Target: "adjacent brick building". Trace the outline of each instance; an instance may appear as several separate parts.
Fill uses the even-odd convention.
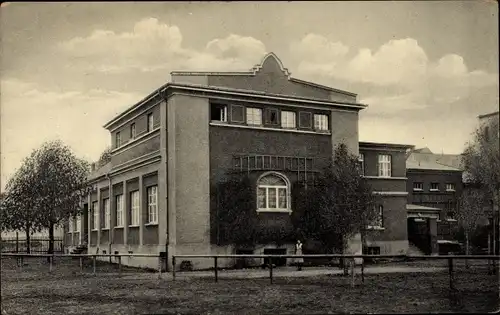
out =
[[[343,142],[353,154],[362,153],[366,176],[382,196],[380,207],[381,219],[369,236],[369,245],[383,253],[401,253],[407,250],[406,224],[406,200],[405,153],[410,146],[358,142],[358,113],[367,106],[357,102],[356,94],[292,78],[276,56],[270,53],[256,66],[248,72],[172,72],[172,82],[161,87],[105,125],[111,135],[113,148],[111,162],[94,171],[90,179],[95,189],[85,202],[83,220],[79,220],[79,233],[73,237],[73,244],[87,242],[89,252],[162,254],[170,257],[175,254],[232,254],[237,250],[236,246],[219,244],[214,236],[214,226],[211,222],[217,210],[217,203],[214,199],[214,187],[229,176],[247,175],[253,184],[256,212],[262,225],[290,228],[290,214],[294,209],[291,192],[295,183],[307,183],[331,160],[335,146]],[[250,250],[257,255],[276,248],[292,254],[293,239],[283,244],[269,243],[258,244]],[[159,260],[150,258],[131,258],[122,260],[124,264],[156,267]],[[195,268],[208,267],[214,262],[204,259],[192,259]],[[360,243],[355,240],[351,242],[351,251],[361,253]],[[227,260],[220,263],[230,265],[233,261]]]

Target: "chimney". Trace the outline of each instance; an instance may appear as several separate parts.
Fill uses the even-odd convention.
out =
[[[95,165],[96,167],[95,163],[91,163],[91,171],[95,171]]]

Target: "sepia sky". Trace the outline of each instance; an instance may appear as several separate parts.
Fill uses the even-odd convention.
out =
[[[420,147],[428,146],[435,153],[460,153],[476,125],[478,115],[498,110],[499,103],[498,52],[498,5],[496,1],[356,2],[218,2],[192,3],[187,2],[115,3],[18,3],[2,4],[1,12],[1,189],[26,156],[46,140],[60,139],[71,146],[77,155],[88,160],[95,160],[110,143],[110,136],[102,127],[106,122],[169,80],[172,70],[247,70],[260,61],[266,52],[275,52],[294,77],[357,93],[359,101],[370,105],[360,113],[360,141],[370,141],[411,144]]]

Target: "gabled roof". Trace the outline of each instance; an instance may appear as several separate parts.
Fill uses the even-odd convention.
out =
[[[240,71],[234,72],[228,71],[224,72],[202,71],[172,71],[170,75],[174,76],[178,75],[183,76],[194,76],[198,75],[203,76],[255,76],[264,66],[268,62],[274,62],[278,64],[281,71],[286,78],[290,81],[326,90],[335,92],[340,93],[351,96],[357,96],[357,94],[355,93],[337,89],[319,84],[307,81],[294,78],[291,77],[291,72],[286,68],[284,66],[282,62],[275,53],[269,51],[263,58],[261,62],[253,67],[248,71]]]
[[[432,152],[429,148],[425,147],[425,148],[416,149],[412,152],[421,153],[427,153],[432,154]]]
[[[444,154],[440,154],[426,153],[431,151],[427,148],[412,151],[407,158],[406,163],[406,168],[409,169],[430,170],[453,171],[462,171],[462,166],[461,155]]]

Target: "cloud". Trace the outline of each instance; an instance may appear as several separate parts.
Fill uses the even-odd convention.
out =
[[[7,180],[21,164],[23,158],[29,155],[32,150],[38,148],[45,140],[60,139],[72,147],[77,155],[88,160],[96,160],[102,151],[109,143],[109,133],[101,127],[110,119],[133,104],[141,99],[141,95],[96,89],[85,91],[63,91],[45,90],[36,84],[13,79],[1,80],[2,126],[1,140],[2,146],[1,181],[3,190]]]
[[[56,49],[75,59],[85,58],[89,62],[83,66],[93,71],[108,73],[122,73],[132,71],[152,72],[160,70],[211,70],[215,71],[224,69],[237,70],[247,70],[260,60],[266,52],[265,44],[254,38],[231,34],[225,38],[212,40],[200,51],[183,47],[182,43],[183,37],[178,27],[160,23],[156,18],[146,18],[136,23],[130,32],[116,33],[110,30],[96,30],[86,37],[77,37],[58,44]]]
[[[490,88],[489,94],[498,86],[498,75],[479,70],[470,71],[462,57],[456,54],[448,54],[435,61],[429,60],[425,51],[415,39],[409,38],[391,40],[373,51],[367,48],[362,48],[355,52],[349,54],[349,48],[342,43],[330,41],[319,35],[310,34],[290,46],[291,52],[299,52],[300,58],[298,69],[299,75],[307,76],[310,80],[317,80],[327,84],[334,82],[347,82],[349,86],[357,87],[361,102],[371,105],[374,110],[368,109],[370,113],[385,114],[397,114],[404,110],[424,110],[429,108],[446,107],[469,98],[480,90],[484,92],[484,88]]]
[[[424,50],[415,39],[410,38],[391,40],[379,47],[376,51],[366,48],[361,48],[353,55],[348,54],[350,48],[339,42],[332,42],[319,35],[309,34],[301,39],[301,41],[291,44],[290,50],[299,54],[301,60],[298,67],[299,73],[306,75],[336,78],[352,82],[358,82],[372,84],[378,86],[401,86],[411,89],[428,86],[430,82],[452,80],[453,84],[462,86],[495,84],[497,78],[496,74],[489,74],[483,71],[475,71],[469,72],[463,58],[456,54],[447,54],[435,62],[431,62]]]

